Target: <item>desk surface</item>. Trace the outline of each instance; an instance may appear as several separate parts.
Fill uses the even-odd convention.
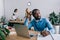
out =
[[[36,40],[36,37],[30,38],[32,39],[22,37],[15,35],[11,35],[7,37],[6,40]]]
[[[23,37],[19,36],[18,37],[15,31],[16,30],[14,30],[12,31],[11,31],[10,35],[5,39],[8,40],[37,40],[37,37],[31,37],[30,39],[28,38]],[[38,33],[34,31],[30,31],[28,32],[32,32],[36,34]]]
[[[7,40],[52,40],[51,36],[49,35],[45,37],[33,37],[29,39],[30,38],[20,37],[22,36],[17,36],[16,31],[15,33],[15,29],[11,30],[9,31],[11,31],[10,34],[6,39]],[[53,36],[54,40],[60,40],[60,34],[53,34]],[[38,34],[38,32],[34,31],[30,31],[29,29],[29,32],[34,32],[32,33]]]

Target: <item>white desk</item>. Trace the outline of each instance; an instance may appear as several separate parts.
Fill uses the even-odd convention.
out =
[[[45,37],[37,37],[37,40],[52,40],[51,36],[49,35]],[[52,35],[54,39],[55,40],[60,40],[60,34],[52,34]]]

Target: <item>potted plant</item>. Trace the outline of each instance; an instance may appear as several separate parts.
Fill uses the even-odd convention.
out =
[[[49,22],[50,20],[53,25],[57,23],[58,18],[54,11],[50,14],[49,15]]]
[[[60,25],[60,13],[59,11],[58,18],[58,22]]]

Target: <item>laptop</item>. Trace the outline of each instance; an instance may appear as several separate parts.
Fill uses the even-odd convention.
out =
[[[26,26],[22,24],[14,24],[17,35],[20,36],[29,38],[34,36],[34,34],[33,33],[29,33],[28,30],[27,26]]]

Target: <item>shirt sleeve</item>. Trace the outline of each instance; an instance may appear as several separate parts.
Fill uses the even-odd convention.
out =
[[[50,23],[48,19],[46,19],[46,24],[48,28],[48,31],[53,34],[55,33],[55,31],[52,24]]]
[[[31,29],[32,25],[32,22],[28,23],[28,19],[26,17],[24,24],[25,25],[29,28],[27,29]]]

